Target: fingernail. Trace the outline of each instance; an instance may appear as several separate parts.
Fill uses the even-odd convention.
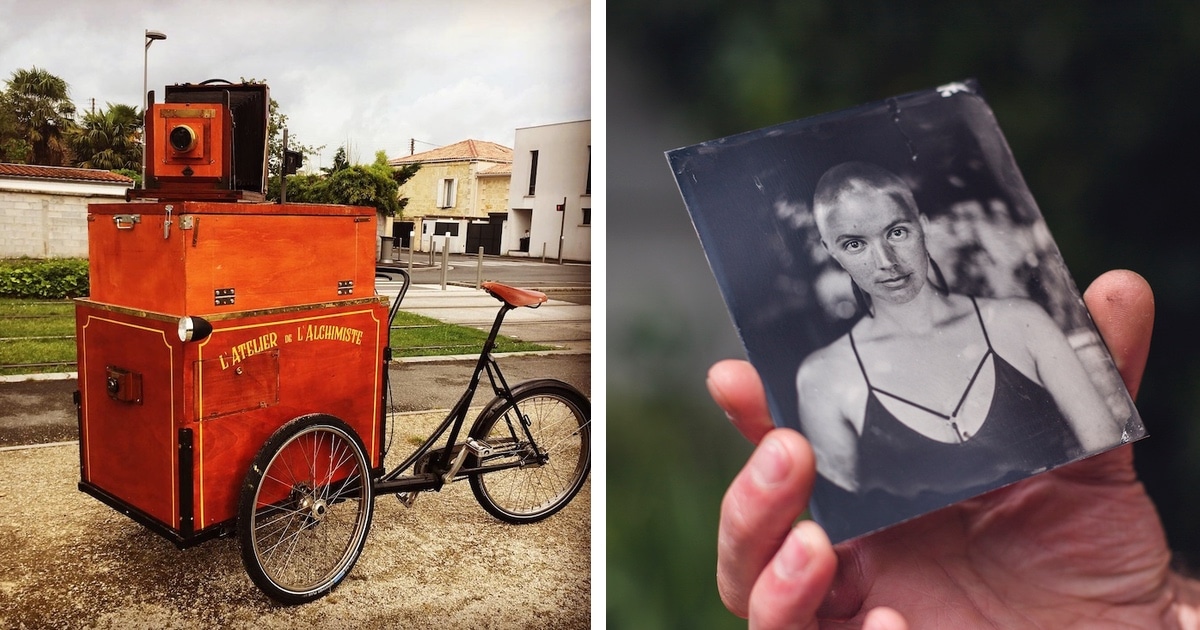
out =
[[[811,558],[811,552],[808,545],[804,540],[798,528],[793,527],[777,555],[773,564],[776,575],[783,580],[793,580],[802,574]]]
[[[790,459],[785,449],[774,438],[766,437],[755,452],[751,460],[750,473],[753,480],[759,487],[766,488],[779,484],[786,478],[789,469]]]

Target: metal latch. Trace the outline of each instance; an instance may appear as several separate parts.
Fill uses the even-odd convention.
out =
[[[118,214],[113,216],[113,219],[117,229],[122,230],[130,230],[134,228],[134,225],[141,222],[141,214]]]
[[[171,216],[172,216],[173,206],[169,204],[165,206],[165,216],[163,228],[164,240],[168,239],[170,234],[170,227],[172,223]]]

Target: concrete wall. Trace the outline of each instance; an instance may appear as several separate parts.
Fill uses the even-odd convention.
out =
[[[563,260],[590,261],[591,243],[591,224],[584,224],[584,208],[591,209],[591,196],[587,192],[587,185],[590,155],[590,120],[517,129],[516,133],[509,202],[510,213],[503,244],[504,251],[516,250],[526,228],[530,233],[530,255],[540,255],[544,248],[548,258],[560,258],[560,241]],[[531,152],[538,151],[538,165],[534,195],[528,195],[532,161]],[[565,201],[565,215],[555,209]]]
[[[87,233],[87,204],[92,203],[123,201],[126,185],[82,184],[62,183],[58,185],[47,185],[45,181],[31,185],[15,180],[2,180],[0,184],[0,258],[30,257],[34,258],[83,257],[88,256]]]

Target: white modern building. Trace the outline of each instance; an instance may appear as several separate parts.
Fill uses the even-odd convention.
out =
[[[516,130],[513,154],[507,219],[504,231],[502,251],[511,256],[545,257],[549,260],[591,261],[591,130],[590,119],[522,128]]]

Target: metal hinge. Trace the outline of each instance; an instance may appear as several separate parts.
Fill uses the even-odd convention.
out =
[[[348,295],[353,294],[353,290],[354,282],[351,280],[343,280],[338,282],[337,295]]]
[[[233,305],[235,301],[235,292],[234,288],[214,289],[214,306],[220,306]]]

